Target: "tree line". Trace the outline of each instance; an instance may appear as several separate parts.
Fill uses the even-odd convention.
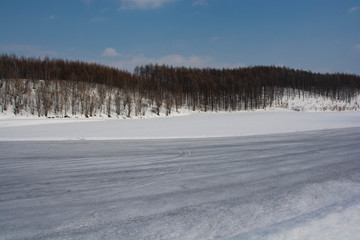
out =
[[[132,77],[132,74],[126,71],[119,70],[113,67],[104,66],[99,64],[79,61],[74,61],[45,57],[44,59],[32,57],[28,58],[23,57],[18,57],[12,53],[12,55],[2,54],[0,61],[1,74],[0,75],[2,79],[21,79],[44,80],[63,80],[79,82],[84,82],[104,84],[110,86],[114,86],[122,88],[125,86],[127,81],[131,81]]]
[[[114,113],[118,116],[144,115],[148,109],[159,115],[162,109],[167,115],[184,107],[194,111],[232,111],[260,109],[277,106],[284,106],[287,100],[296,96],[304,98],[311,97],[325,97],[332,100],[350,102],[359,95],[360,87],[360,76],[340,73],[330,74],[323,74],[272,66],[262,66],[228,69],[175,67],[164,65],[149,64],[144,66],[137,66],[132,73],[99,64],[48,58],[28,58],[4,54],[0,57],[1,95],[1,103],[2,111],[6,111],[9,104],[16,115],[22,110],[29,110],[33,115],[46,116],[50,113],[65,116],[78,114],[88,116],[105,114],[111,117]]]

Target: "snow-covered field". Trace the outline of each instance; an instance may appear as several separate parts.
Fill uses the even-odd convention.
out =
[[[264,134],[285,133],[316,130],[356,127],[360,127],[360,111],[334,112],[297,112],[284,110],[280,111],[266,111],[221,113],[196,113],[175,117],[165,117],[141,119],[121,119],[97,118],[93,119],[79,118],[80,119],[72,118],[68,119],[64,118],[53,119],[39,118],[35,117],[31,118],[22,117],[6,118],[0,118],[0,140],[5,141],[9,141],[24,140],[28,141],[35,140],[109,140],[142,139],[183,138],[231,137]]]
[[[0,239],[237,239],[358,239],[360,216],[360,112],[291,112],[259,111],[236,113],[200,113],[178,117],[116,120],[106,119],[13,119],[0,118],[0,225]]]

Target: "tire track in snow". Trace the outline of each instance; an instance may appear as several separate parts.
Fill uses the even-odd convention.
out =
[[[156,165],[156,163],[160,163],[162,165],[166,168],[170,167],[168,166],[172,166],[176,167],[176,171],[173,173],[168,174],[164,173],[160,174],[161,175],[160,178],[157,178],[157,176],[154,176],[154,180],[152,181],[150,181],[144,184],[135,185],[133,188],[136,189],[147,187],[164,181],[167,179],[171,178],[171,176],[179,174],[183,171],[183,169],[181,165],[177,163],[165,163],[167,162],[174,161],[178,161],[185,158],[189,158],[192,156],[192,152],[190,151],[182,151],[178,156],[174,157],[174,158],[164,162],[154,162]]]

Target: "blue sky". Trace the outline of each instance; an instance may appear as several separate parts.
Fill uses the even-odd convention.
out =
[[[132,71],[135,66],[152,63],[198,67],[232,67],[262,65],[276,65],[319,72],[340,72],[360,74],[360,0],[145,0],[0,0],[0,52],[27,56],[63,58],[101,63]]]

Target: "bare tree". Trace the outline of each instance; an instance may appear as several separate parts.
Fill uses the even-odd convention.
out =
[[[107,115],[110,119],[111,115],[111,111],[112,101],[112,91],[110,91],[112,90],[108,91],[107,98],[107,103],[106,107],[107,111]]]
[[[162,104],[162,100],[161,96],[157,95],[155,98],[155,106],[154,110],[155,112],[158,116],[160,115],[160,111]]]
[[[115,103],[116,113],[118,117],[121,113],[121,94],[119,90],[117,90],[115,94],[115,100],[114,98]]]
[[[14,79],[11,93],[13,100],[12,99],[14,113],[15,115],[19,114],[20,110],[24,107],[24,96],[26,89],[26,88],[25,84],[23,80],[15,79]]]
[[[123,107],[126,112],[126,116],[129,117],[131,116],[132,108],[132,100],[130,92],[126,92],[124,96],[123,103]]]
[[[61,105],[60,110],[64,112],[64,117],[68,117],[68,112],[70,105],[69,106],[70,97],[72,93],[71,92],[71,88],[68,82],[64,81],[61,81],[60,84],[60,93]]]
[[[166,116],[170,115],[171,113],[172,108],[173,104],[173,100],[171,95],[170,94],[166,94],[165,101]]]
[[[45,83],[40,87],[41,91],[41,96],[44,113],[45,117],[47,117],[49,112],[50,112],[51,108],[53,105],[53,100],[54,95],[51,89],[51,86],[50,81],[45,81]]]

